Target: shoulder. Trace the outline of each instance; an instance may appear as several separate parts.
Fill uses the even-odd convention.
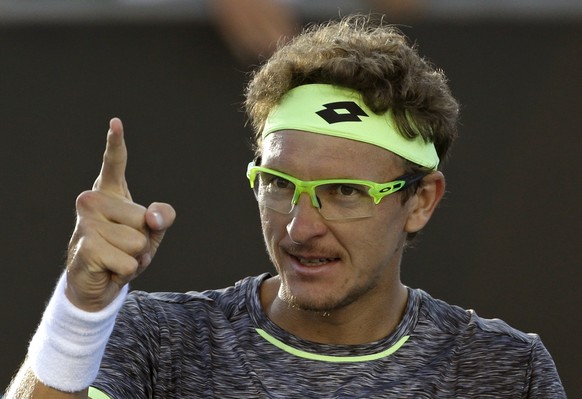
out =
[[[520,382],[523,392],[527,392],[529,397],[550,397],[561,398],[565,396],[553,359],[537,334],[523,332],[498,319],[481,318],[475,311],[461,308],[433,298],[424,291],[415,290],[420,299],[418,321],[416,330],[426,345],[434,345],[441,357],[446,352],[447,363],[456,365],[460,374],[471,380],[478,376],[481,382],[488,381],[502,391],[515,381]]]
[[[167,370],[161,365],[184,361],[190,367],[206,367],[206,363],[198,361],[209,354],[208,349],[213,345],[220,348],[221,353],[231,353],[233,345],[237,343],[237,330],[233,327],[236,322],[244,325],[246,310],[240,304],[247,292],[260,283],[261,277],[249,277],[228,288],[198,292],[194,291],[182,293],[174,292],[162,292],[150,293],[142,291],[133,291],[129,293],[119,314],[109,340],[103,363],[108,371],[103,373],[103,380],[111,377],[111,384],[116,385],[117,373],[124,376],[128,369],[139,373],[147,379],[151,370],[164,371],[164,376],[171,375],[172,370]],[[180,360],[174,359],[175,354],[180,354]],[[120,397],[137,397],[124,395]]]
[[[219,313],[228,318],[240,311],[246,305],[246,299],[250,291],[256,291],[267,275],[247,277],[239,281],[232,286],[226,288],[202,291],[176,292],[159,292],[131,291],[128,295],[123,307],[121,314],[130,314],[132,318],[140,314],[144,317],[160,317],[173,319],[183,317],[191,319],[192,312],[201,312],[209,314]]]
[[[444,333],[453,334],[457,335],[462,334],[472,336],[478,336],[484,339],[488,337],[492,339],[506,339],[514,342],[518,344],[533,345],[540,338],[535,334],[529,334],[512,327],[504,321],[496,318],[490,319],[481,317],[473,310],[460,307],[432,297],[427,293],[421,290],[415,290],[420,297],[420,317],[428,322],[430,325]]]

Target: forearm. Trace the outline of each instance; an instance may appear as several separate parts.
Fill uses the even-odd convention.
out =
[[[36,398],[49,399],[87,399],[88,397],[87,389],[77,392],[64,392],[48,387],[40,382],[32,371],[26,359],[22,366],[12,381],[5,394],[3,399],[32,399]]]

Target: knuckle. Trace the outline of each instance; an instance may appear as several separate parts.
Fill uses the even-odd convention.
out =
[[[129,245],[133,254],[139,254],[145,250],[147,248],[148,244],[148,237],[141,233],[137,233],[139,234],[134,234],[132,238],[130,240]]]
[[[90,235],[97,230],[97,222],[92,219],[88,217],[79,216],[77,219],[74,231],[72,236],[78,240],[82,238],[86,237]]]
[[[107,148],[103,156],[103,161],[104,163],[114,167],[122,166],[124,162],[124,155],[120,148],[113,146]]]
[[[77,210],[85,210],[94,208],[96,204],[99,200],[99,194],[95,191],[91,190],[87,190],[78,195],[76,202],[76,206]]]
[[[95,245],[95,240],[90,239],[90,237],[86,236],[81,236],[77,241],[76,245],[75,245],[74,249],[76,256],[86,261],[93,258],[92,254],[98,253],[98,249],[96,243]]]
[[[122,277],[125,281],[131,281],[136,274],[138,270],[139,264],[138,260],[132,257],[128,256],[124,261],[120,261],[115,271],[117,275]]]

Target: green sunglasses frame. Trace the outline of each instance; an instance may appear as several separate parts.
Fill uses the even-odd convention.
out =
[[[308,194],[314,207],[319,208],[319,203],[314,189],[318,186],[328,184],[355,184],[369,187],[368,193],[372,198],[376,205],[385,197],[398,191],[423,178],[427,174],[423,173],[405,174],[392,181],[384,183],[379,183],[367,180],[351,179],[332,179],[304,181],[290,175],[271,169],[256,165],[254,161],[248,164],[246,176],[249,180],[251,189],[254,189],[254,183],[258,172],[264,172],[286,179],[295,185],[295,191],[292,200],[293,205],[297,203],[302,192]]]

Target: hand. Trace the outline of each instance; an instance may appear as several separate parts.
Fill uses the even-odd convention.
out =
[[[133,202],[125,178],[125,172],[127,161],[127,151],[124,139],[123,126],[119,119],[115,118],[110,121],[110,126],[101,170],[92,190],[81,193],[76,201],[77,219],[76,226],[69,244],[67,266],[67,297],[78,308],[89,311],[99,311],[114,300],[123,286],[136,277],[148,267],[158,248],[166,231],[172,224],[175,218],[175,211],[169,204],[153,203],[147,208]]]
[[[270,56],[276,48],[278,42],[290,40],[299,30],[299,23],[292,7],[275,0],[247,0],[243,1],[237,0],[212,0],[211,4],[217,26],[234,55],[243,62],[248,63],[256,62],[259,56],[266,58]]]

